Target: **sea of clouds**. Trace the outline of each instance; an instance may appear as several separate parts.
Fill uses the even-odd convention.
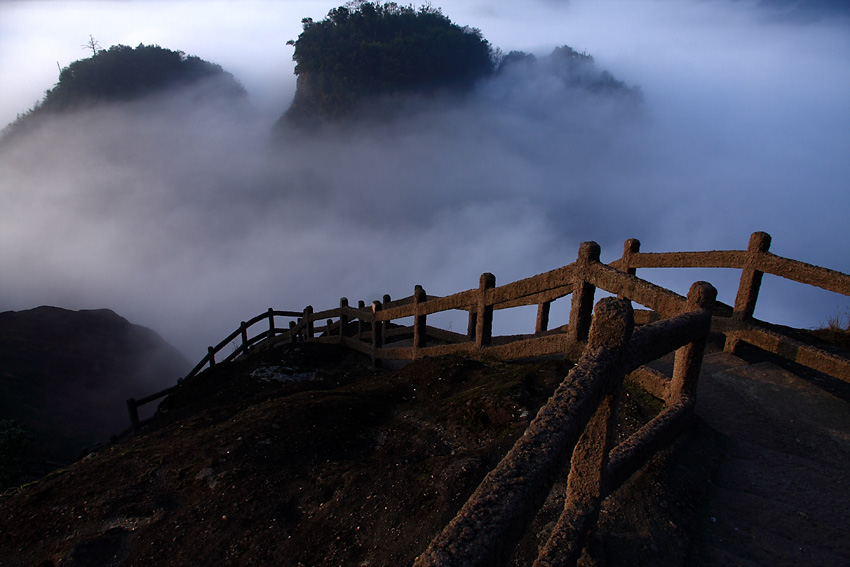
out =
[[[480,16],[483,34],[502,50],[527,49],[541,56],[564,43],[594,55],[598,66],[642,90],[642,104],[565,88],[562,80],[545,66],[521,69],[482,83],[465,101],[438,99],[409,101],[411,111],[400,120],[326,129],[312,135],[290,130],[272,144],[270,114],[246,82],[252,97],[243,104],[202,104],[190,89],[132,103],[107,105],[55,119],[0,150],[0,311],[49,304],[72,309],[109,307],[135,323],[152,327],[194,360],[245,320],[267,309],[330,308],[344,295],[351,301],[408,296],[416,283],[438,296],[476,287],[481,272],[492,272],[502,284],[573,262],[580,241],[597,240],[607,262],[620,256],[625,238],[640,238],[644,251],[744,249],[753,230],[770,232],[775,253],[850,273],[847,221],[850,202],[850,23],[840,17],[800,20],[778,17],[746,2],[602,2],[608,13],[585,2],[531,2],[526,17],[507,22],[508,4],[473,4],[462,16]],[[779,323],[813,327],[850,308],[849,298],[766,277],[756,316]],[[714,282],[724,302],[733,302],[739,273],[720,270],[642,271],[638,274],[682,292],[697,278]],[[496,316],[497,332],[530,331],[534,324],[534,310]],[[529,37],[534,15],[550,39],[555,22],[563,21],[563,37],[540,47]],[[461,331],[467,322],[460,313],[441,322]],[[556,307],[552,324],[562,323],[569,305]],[[510,44],[511,24],[523,40]]]

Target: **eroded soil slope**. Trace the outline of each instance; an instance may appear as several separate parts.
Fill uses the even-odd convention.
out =
[[[398,371],[374,371],[363,358],[330,346],[307,344],[283,348],[238,363],[218,366],[187,383],[163,403],[156,420],[140,434],[113,445],[7,497],[0,507],[0,565],[200,565],[204,564],[355,565],[401,565],[410,562],[444,526],[490,468],[495,464],[569,370],[563,360],[521,364],[488,363],[458,358],[423,360]]]

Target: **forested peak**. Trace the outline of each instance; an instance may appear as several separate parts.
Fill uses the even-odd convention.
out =
[[[546,72],[559,78],[566,87],[589,91],[595,93],[604,93],[627,96],[634,100],[642,100],[641,90],[637,87],[631,87],[614,77],[610,72],[598,68],[593,57],[585,52],[580,52],[567,45],[563,45],[555,48],[548,56],[538,58],[533,55],[520,51],[512,51],[500,59],[498,66],[498,73],[508,73],[511,69],[524,68],[544,67]]]
[[[302,22],[303,30],[297,39],[288,43],[294,46],[295,73],[299,78],[299,92],[288,114],[290,118],[318,117],[337,118],[349,113],[368,96],[467,88],[494,70],[495,53],[478,29],[456,25],[438,9],[427,5],[418,8],[396,4],[355,1],[333,9],[320,22],[306,17]]]
[[[129,101],[174,88],[186,86],[210,79],[217,79],[204,87],[205,94],[215,97],[234,98],[244,97],[247,93],[238,81],[218,65],[180,51],[171,50],[155,45],[140,44],[135,48],[124,45],[115,45],[107,49],[100,49],[93,37],[86,47],[93,49],[91,57],[75,61],[60,71],[59,80],[53,88],[45,92],[43,99],[3,130],[4,137],[25,129],[36,116],[65,111],[105,102]]]
[[[116,45],[104,50],[97,51],[89,58],[75,61],[61,71],[57,85],[46,93],[41,106],[47,110],[59,110],[84,103],[135,99],[168,87],[178,86],[217,76],[227,77],[232,94],[244,95],[244,88],[218,65],[203,60],[196,56],[187,56],[184,52],[171,50],[155,45],[139,45],[134,48],[124,45]]]

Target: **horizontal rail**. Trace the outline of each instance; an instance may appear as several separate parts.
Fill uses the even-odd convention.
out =
[[[632,275],[625,274],[618,270],[604,264],[594,264],[590,272],[588,280],[597,287],[606,291],[620,295],[652,309],[665,317],[676,315],[682,312],[686,303],[685,298],[672,291]]]
[[[736,268],[740,269],[745,266],[747,258],[747,251],[708,251],[686,252],[638,252],[629,257],[629,268]],[[617,267],[613,261],[612,266]]]
[[[766,252],[759,256],[755,266],[758,270],[790,280],[820,288],[837,293],[850,296],[850,275],[826,268],[779,256]]]
[[[783,357],[788,360],[850,383],[850,359],[845,358],[793,339],[782,334],[765,329],[757,328],[740,329],[726,332],[727,341],[726,350],[733,353],[739,349],[740,343],[746,343]]]

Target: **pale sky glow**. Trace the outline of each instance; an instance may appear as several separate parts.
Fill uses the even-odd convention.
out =
[[[152,327],[194,359],[243,320],[271,306],[283,309],[328,308],[346,294],[351,301],[409,294],[416,283],[440,295],[476,286],[479,273],[492,270],[501,284],[571,262],[581,240],[597,240],[607,260],[619,256],[625,238],[638,237],[648,251],[743,248],[753,230],[771,232],[776,253],[850,273],[850,22],[845,16],[801,21],[764,9],[757,2],[717,0],[434,1],[453,22],[478,28],[494,47],[545,55],[562,44],[593,55],[599,67],[644,92],[642,115],[627,119],[600,101],[560,99],[543,88],[552,77],[525,77],[521,83],[490,82],[463,108],[431,108],[399,125],[304,142],[295,138],[276,155],[265,150],[268,130],[288,106],[296,88],[289,39],[297,39],[304,16],[320,19],[339,3],[331,1],[0,1],[0,126],[29,109],[58,80],[58,67],[88,56],[82,47],[91,33],[101,46],[156,44],[218,63],[246,86],[254,110],[225,115],[177,102],[157,112],[142,104],[90,113],[62,122],[0,158],[0,311],[48,304],[72,309],[109,307],[134,322]],[[781,297],[766,295],[756,315],[777,322],[813,327],[850,308],[850,299],[815,291],[792,303]],[[725,302],[733,301],[737,275],[710,273]],[[646,271],[659,282],[685,289],[699,274],[662,275]]]

